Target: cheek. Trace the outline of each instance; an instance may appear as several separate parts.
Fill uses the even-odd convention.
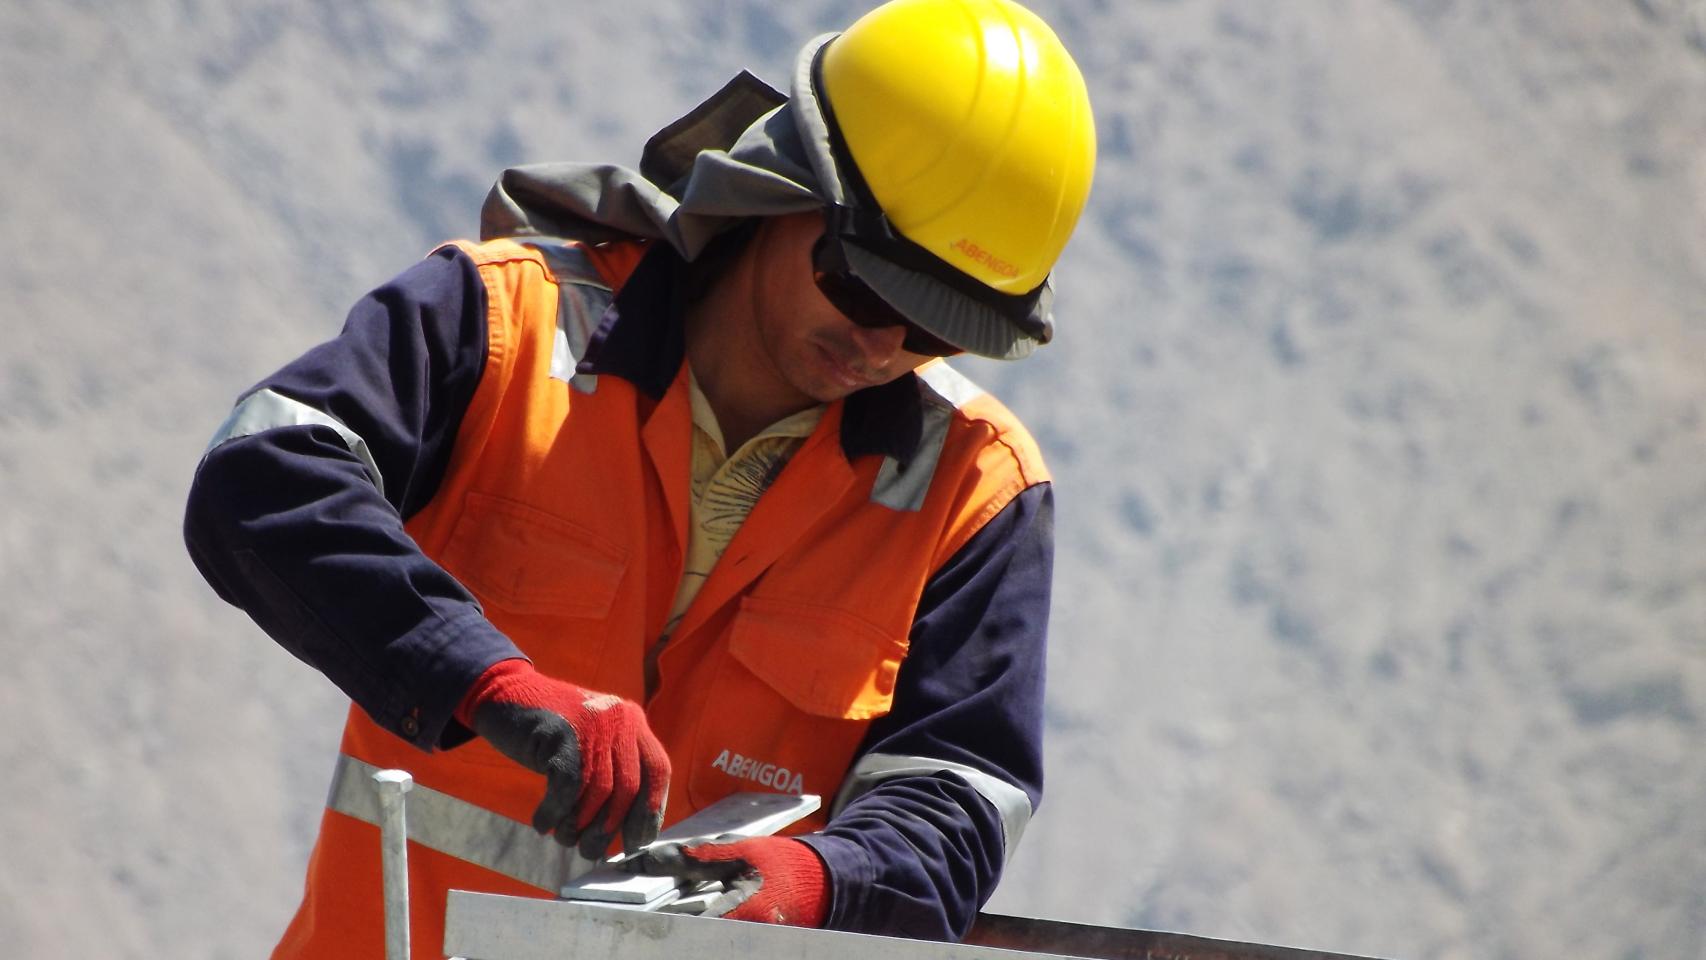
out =
[[[826,341],[830,336],[825,331],[809,324],[802,315],[776,311],[764,316],[759,325],[759,336],[761,347],[777,378],[794,391],[821,403],[833,400],[819,374],[822,365],[820,341]]]
[[[845,320],[831,309],[823,310],[807,298],[794,296],[766,316],[762,324],[764,337],[773,355],[796,360],[810,351],[815,343],[845,344]]]
[[[811,329],[801,321],[798,315],[784,310],[772,312],[761,325],[761,337],[765,348],[772,360],[784,371],[801,359],[809,345]]]

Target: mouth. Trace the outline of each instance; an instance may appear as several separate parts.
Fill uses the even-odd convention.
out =
[[[864,365],[846,354],[820,342],[816,344],[824,369],[835,383],[850,392],[872,386],[879,382],[879,378],[875,377],[864,371]]]

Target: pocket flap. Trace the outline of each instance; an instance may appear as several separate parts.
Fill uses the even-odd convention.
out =
[[[444,553],[444,566],[480,598],[512,612],[598,618],[609,613],[627,565],[626,553],[589,529],[517,501],[480,493],[469,493]]]
[[[743,600],[731,627],[730,652],[735,659],[799,709],[818,716],[851,719],[868,719],[888,713],[892,704],[896,678],[908,647],[904,639],[892,637],[875,625],[845,610],[814,604],[749,597]]]

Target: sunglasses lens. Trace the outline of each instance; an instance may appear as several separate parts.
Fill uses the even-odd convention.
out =
[[[879,328],[905,324],[906,320],[867,288],[851,278],[836,274],[817,273],[815,278],[819,289],[836,309],[857,325],[868,328]]]
[[[961,349],[914,325],[909,324],[907,334],[902,343],[902,348],[911,353],[923,356],[950,357],[961,353]]]
[[[821,293],[839,312],[856,325],[867,328],[902,326],[906,331],[901,347],[911,353],[926,356],[949,356],[959,353],[960,349],[913,324],[857,278],[839,272],[827,271],[820,262],[814,271],[814,279]]]

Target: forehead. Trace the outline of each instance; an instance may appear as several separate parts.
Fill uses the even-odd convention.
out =
[[[754,264],[760,277],[774,281],[784,279],[775,275],[779,272],[791,276],[796,273],[810,275],[810,265],[813,246],[825,230],[825,221],[821,211],[813,210],[763,218],[752,241],[746,245],[745,253],[755,260]],[[803,269],[798,270],[788,269],[796,266]]]
[[[820,210],[810,210],[764,218],[760,232],[773,242],[810,246],[825,229],[824,213]]]
[[[734,271],[744,273],[762,290],[768,291],[770,296],[798,297],[797,288],[813,287],[812,249],[825,230],[825,221],[821,210],[799,212],[761,218],[751,239],[744,245],[740,257],[747,262]]]

